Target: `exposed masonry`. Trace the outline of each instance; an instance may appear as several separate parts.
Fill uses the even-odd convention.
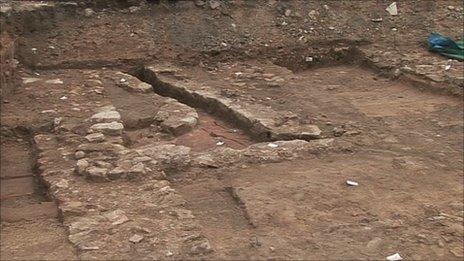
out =
[[[183,74],[182,69],[169,65],[156,65],[145,67],[140,74],[140,78],[153,85],[155,92],[162,95],[172,97],[189,105],[199,107],[223,117],[239,125],[251,135],[260,140],[291,140],[295,139],[310,140],[321,138],[321,131],[318,126],[310,124],[300,124],[297,118],[288,118],[284,124],[280,124],[281,115],[291,115],[291,113],[285,112],[277,112],[270,108],[259,104],[244,101],[240,101],[225,97],[217,90],[190,80]]]
[[[166,179],[166,173],[193,168],[218,168],[238,163],[277,162],[329,149],[333,141],[322,139],[310,142],[302,140],[278,141],[271,143],[259,143],[241,150],[222,147],[199,153],[193,153],[189,147],[163,143],[153,143],[134,148],[126,147],[123,137],[125,128],[119,112],[112,104],[94,109],[95,113],[77,125],[86,127],[87,131],[79,134],[61,126],[61,121],[55,122],[55,133],[35,135],[34,140],[38,154],[37,161],[40,177],[49,189],[49,194],[57,203],[63,223],[68,229],[70,242],[77,248],[80,259],[148,259],[206,257],[214,251],[192,212],[184,207],[186,202],[170,185]],[[160,113],[154,116],[159,124],[178,126],[188,122],[188,128],[180,128],[181,133],[194,127],[197,119],[195,109],[167,97],[165,102],[161,107]],[[128,83],[121,87],[131,91],[143,85],[141,81],[129,75],[123,75]],[[166,127],[161,130],[177,133],[172,128]]]

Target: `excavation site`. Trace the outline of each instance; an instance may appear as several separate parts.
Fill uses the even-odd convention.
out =
[[[314,1],[240,0],[149,1],[141,0],[80,0],[76,1],[0,1],[1,45],[1,217],[0,260],[429,260],[464,260],[463,100],[464,80],[463,1],[321,0]]]

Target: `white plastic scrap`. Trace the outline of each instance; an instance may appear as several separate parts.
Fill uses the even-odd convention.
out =
[[[359,185],[358,182],[353,181],[349,180],[347,180],[346,183],[347,185],[352,186],[358,186]]]
[[[392,261],[397,261],[402,260],[402,257],[398,254],[400,253],[396,253],[387,257],[386,258],[387,260]]]
[[[221,146],[225,144],[226,143],[222,141],[218,141],[216,144],[217,146]]]
[[[390,15],[394,16],[398,15],[398,11],[396,2],[393,2],[393,3],[389,5],[386,9],[386,11],[388,11]]]

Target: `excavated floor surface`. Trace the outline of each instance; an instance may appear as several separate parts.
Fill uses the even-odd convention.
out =
[[[224,259],[228,260],[271,259],[381,259],[398,252],[405,259],[461,260],[463,256],[463,140],[464,118],[462,96],[445,94],[443,90],[462,95],[461,63],[429,55],[404,44],[392,51],[390,41],[361,45],[338,34],[338,28],[327,31],[333,39],[304,47],[286,45],[292,41],[278,32],[287,26],[293,35],[299,16],[274,13],[275,3],[269,3],[254,15],[238,9],[201,10],[200,17],[186,0],[176,7],[165,6],[124,12],[110,9],[78,21],[80,11],[58,18],[64,28],[45,32],[31,30],[20,43],[16,88],[12,95],[2,96],[1,187],[1,259],[81,259],[85,260],[122,259]],[[223,43],[219,49],[204,51],[212,42],[202,43],[210,35],[216,35],[217,24],[233,26],[220,34],[231,36],[243,31],[257,38],[271,36],[270,46],[233,49],[250,40]],[[330,7],[320,6],[319,16],[329,15],[334,10],[348,10],[344,4],[330,2]],[[263,23],[255,32],[248,21],[255,16]],[[318,23],[310,32],[325,33]],[[208,29],[208,33],[192,25],[197,23]],[[164,9],[185,14],[175,17]],[[423,4],[416,4],[420,10],[431,11]],[[313,65],[307,59],[309,54],[317,60]],[[356,181],[358,186],[349,186],[346,181]],[[362,12],[374,7],[367,3]],[[437,14],[444,17],[452,11]],[[98,36],[109,33],[105,39]]]

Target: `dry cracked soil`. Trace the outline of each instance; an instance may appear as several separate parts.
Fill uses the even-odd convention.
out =
[[[427,35],[433,30],[456,39],[463,36],[463,3],[459,1],[397,1],[399,14],[393,16],[385,10],[391,1],[218,1],[99,1],[1,1],[1,225],[0,260],[152,260],[156,259],[263,260],[382,260],[396,253],[406,260],[462,260],[464,255],[463,118],[464,65],[462,61],[451,60],[427,51]]]

